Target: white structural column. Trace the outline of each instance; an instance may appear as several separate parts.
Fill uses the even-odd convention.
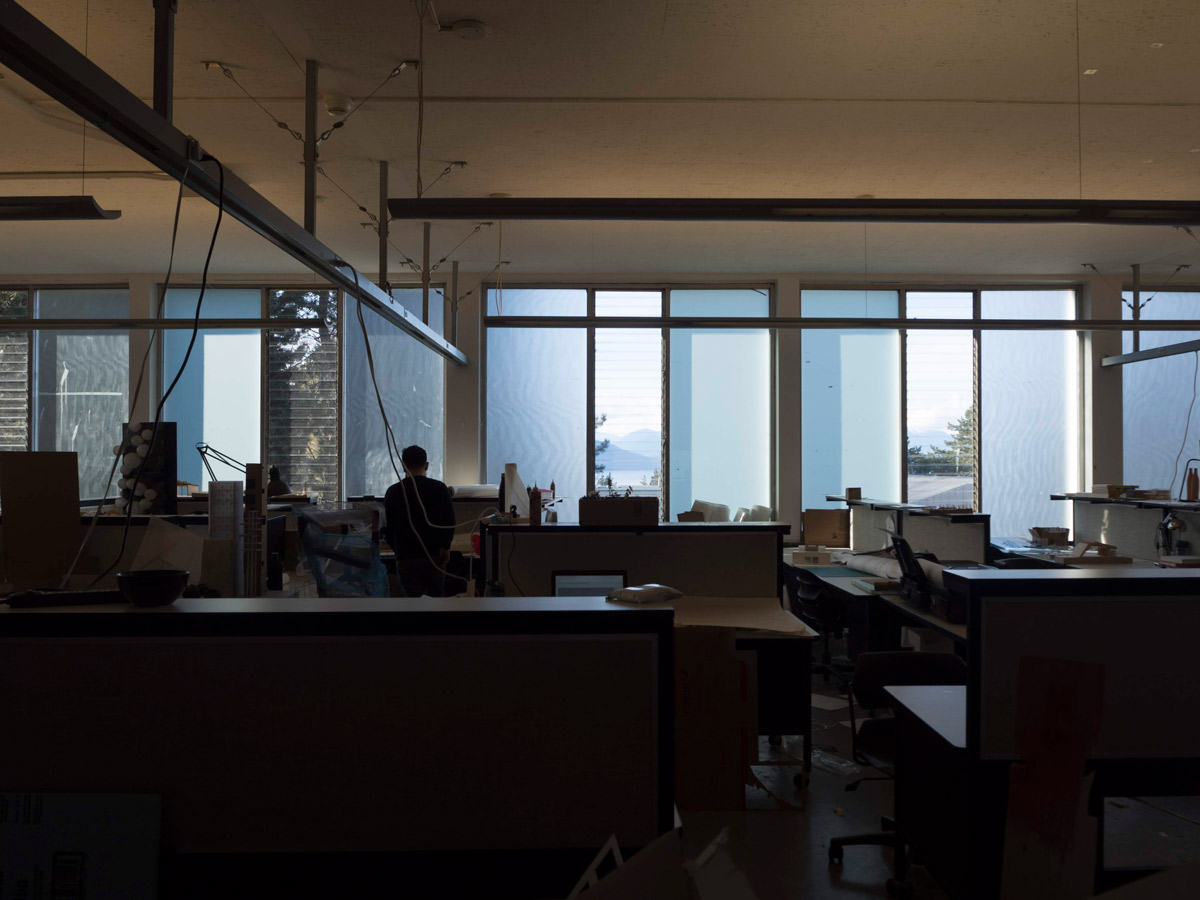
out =
[[[1123,398],[1122,381],[1124,366],[1101,367],[1103,357],[1118,355],[1122,352],[1122,333],[1117,331],[1098,331],[1085,334],[1083,351],[1084,395],[1082,433],[1084,449],[1084,490],[1089,490],[1093,483],[1123,483]],[[1121,319],[1122,305],[1119,289],[1121,278],[1110,278],[1107,282],[1096,275],[1084,280],[1081,293],[1081,319]]]

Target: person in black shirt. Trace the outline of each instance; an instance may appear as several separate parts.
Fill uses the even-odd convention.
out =
[[[442,596],[444,592],[444,577],[441,571],[449,561],[449,551],[456,523],[450,491],[444,483],[427,477],[428,461],[426,452],[422,447],[414,445],[403,449],[401,456],[407,477],[389,488],[384,499],[388,542],[395,552],[397,571],[407,596]]]

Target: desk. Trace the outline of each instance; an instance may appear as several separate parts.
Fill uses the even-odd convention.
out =
[[[673,827],[674,699],[672,613],[662,610],[621,608],[593,598],[185,599],[154,609],[85,607],[0,611],[0,721],[22,724],[0,743],[0,764],[9,792],[153,793],[163,795],[163,896],[276,896],[283,852],[291,897],[368,896],[398,879],[415,895],[487,896],[500,878],[522,896],[563,896],[610,833],[638,847]]]
[[[865,572],[858,576],[816,576],[839,596],[846,606],[850,631],[849,650],[852,658],[863,652],[900,649],[900,629],[905,625],[931,628],[954,640],[959,647],[965,648],[967,641],[967,625],[950,623],[928,611],[919,609],[893,593],[878,593],[866,591],[853,584],[856,579],[876,577]]]
[[[733,628],[737,650],[755,651],[756,656],[758,732],[769,735],[801,734],[804,738],[803,763],[805,773],[811,771],[812,747],[811,667],[813,642],[819,635],[790,613],[781,609],[776,598],[738,598],[682,597],[668,604],[644,604],[643,608],[675,608],[675,627],[711,626]]]

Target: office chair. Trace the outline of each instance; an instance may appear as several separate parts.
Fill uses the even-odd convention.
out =
[[[337,510],[298,510],[297,523],[304,560],[316,583],[319,597],[389,597],[387,576],[381,558],[380,529],[380,512],[373,508],[353,508]]]
[[[847,616],[845,608],[831,593],[823,582],[816,576],[804,569],[792,566],[785,566],[785,582],[791,612],[798,618],[811,626],[821,635],[822,649],[821,662],[812,666],[811,673],[823,675],[826,684],[832,676],[845,689],[849,684],[849,673],[855,666],[847,659],[833,659],[830,647],[830,636],[841,639],[847,626]]]
[[[961,685],[966,683],[967,671],[964,661],[955,654],[911,651],[864,652],[857,657],[849,694],[852,737],[852,757],[855,762],[882,772],[883,776],[871,776],[860,778],[845,786],[845,790],[854,792],[863,781],[892,779],[896,740],[896,723],[894,717],[869,718],[857,729],[854,710],[855,702],[871,711],[892,707],[884,686],[909,685]],[[875,845],[892,847],[897,855],[896,876],[902,876],[904,863],[900,856],[904,850],[894,829],[894,819],[883,816],[880,832],[848,836],[831,839],[828,853],[831,864],[841,864],[845,845]],[[889,881],[888,889],[904,892],[904,884],[895,879]]]

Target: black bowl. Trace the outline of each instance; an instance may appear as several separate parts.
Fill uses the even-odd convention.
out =
[[[135,606],[150,606],[167,605],[180,597],[187,584],[189,572],[185,570],[164,569],[162,570],[146,570],[118,573],[117,578],[118,588],[124,597]]]

